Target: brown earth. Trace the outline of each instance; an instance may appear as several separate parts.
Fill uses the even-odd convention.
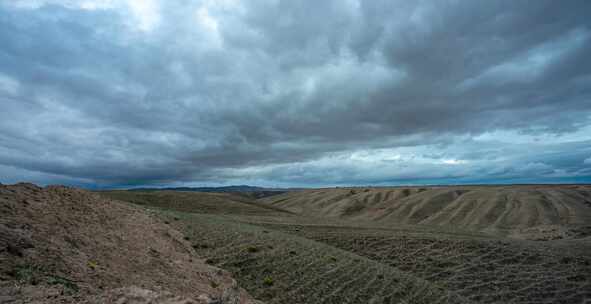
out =
[[[142,208],[105,198],[87,191],[58,186],[41,188],[31,184],[18,184],[9,186],[0,185],[0,303],[236,303],[257,303],[246,292],[238,287],[236,281],[225,271],[208,265],[196,255],[195,251],[180,232]]]
[[[319,189],[299,191],[257,200],[239,195],[174,191],[110,191],[97,194],[65,187],[40,188],[29,184],[0,187],[0,303],[255,303],[244,290],[267,303],[287,304],[336,303],[591,303],[591,228],[588,186],[502,186]]]
[[[204,213],[227,214],[250,215],[266,215],[271,216],[284,214],[288,212],[279,208],[258,203],[255,199],[247,196],[248,194],[243,195],[232,193],[219,193],[205,192],[183,191],[130,191],[114,190],[112,191],[100,191],[100,194],[118,200],[125,201],[140,205],[184,212],[189,212],[198,211]]]
[[[591,234],[591,186],[572,185],[556,186],[469,186],[447,187],[369,188],[353,188],[319,189],[290,192],[262,199],[260,202],[309,217],[337,218],[341,219],[398,225],[403,224],[459,228],[467,230],[528,239],[563,239],[587,237]]]
[[[481,214],[488,203],[503,204],[490,199],[496,191],[518,198],[524,209],[517,208],[518,216],[539,218],[537,205],[544,206],[544,201],[539,200],[540,194],[557,193],[553,204],[563,203],[571,207],[575,221],[557,221],[552,225],[519,220],[526,228],[501,229],[469,224],[459,228],[452,224],[402,223],[387,217],[364,217],[367,208],[364,201],[343,213],[337,212],[339,208],[329,209],[331,205],[344,199],[326,200],[316,199],[317,207],[308,212],[305,207],[300,209],[294,201],[289,212],[269,212],[269,198],[252,201],[247,206],[237,205],[234,201],[217,200],[214,207],[202,193],[166,192],[144,194],[133,191],[126,193],[100,193],[112,198],[125,199],[147,207],[184,233],[198,254],[211,264],[230,271],[242,287],[257,298],[269,303],[283,304],[370,303],[538,303],[543,304],[566,303],[591,303],[591,238],[589,234],[590,221],[581,216],[587,205],[586,186],[478,186],[480,187],[383,188],[325,189],[298,191],[278,197],[277,205],[282,205],[281,199],[297,200],[302,194],[302,204],[313,204],[311,197],[332,195],[368,197],[368,203],[374,203],[369,198],[379,192],[396,190],[408,197],[423,193],[428,202],[417,200],[417,208],[427,211],[440,212],[440,208],[429,208],[420,205],[446,200],[425,194],[469,190],[482,195],[482,206],[472,208],[471,215],[489,220]],[[323,216],[322,209],[335,211],[337,215]],[[581,194],[569,200],[568,195]],[[506,213],[505,219],[513,218]]]

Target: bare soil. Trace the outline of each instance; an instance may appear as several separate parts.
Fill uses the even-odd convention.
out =
[[[0,303],[254,303],[253,298],[275,304],[340,303],[591,303],[591,224],[588,186],[502,186],[320,189],[299,191],[258,199],[240,195],[173,191],[110,191],[97,194],[65,187],[40,188],[29,184],[0,187]]]
[[[239,288],[228,272],[206,264],[195,252],[182,234],[144,209],[130,204],[116,201],[82,190],[58,186],[41,188],[31,184],[20,184],[0,187],[0,303],[99,303],[123,301],[119,303],[254,303],[253,299],[243,290]]]
[[[438,187],[382,188],[348,188],[307,190],[290,192],[262,199],[261,202],[309,217],[336,218],[357,221],[362,221],[392,225],[408,224],[428,226],[461,228],[465,230],[474,231],[525,239],[562,239],[583,238],[591,235],[591,186],[577,185],[558,186],[554,185],[528,186],[472,186]]]

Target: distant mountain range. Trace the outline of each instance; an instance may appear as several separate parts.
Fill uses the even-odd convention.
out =
[[[230,185],[232,186],[210,187],[175,187],[153,188],[137,188],[129,189],[129,191],[183,191],[206,192],[250,192],[273,191],[277,191],[282,192],[294,189],[280,188],[268,188],[260,187],[245,185]]]
[[[127,190],[129,191],[141,191],[145,192],[152,191],[176,191],[199,192],[231,193],[238,194],[242,196],[251,198],[256,199],[275,195],[280,194],[293,190],[298,190],[294,188],[268,188],[245,185],[231,185],[233,186],[211,187],[175,187],[153,188],[135,188]]]

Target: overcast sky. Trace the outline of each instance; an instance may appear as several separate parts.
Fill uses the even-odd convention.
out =
[[[0,0],[0,183],[30,181],[41,184],[60,183],[87,187],[184,186],[247,184],[265,186],[307,186],[490,183],[552,183],[591,182],[591,1],[385,1],[339,0],[307,1],[59,0]]]

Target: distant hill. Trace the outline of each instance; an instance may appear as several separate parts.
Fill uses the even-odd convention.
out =
[[[131,191],[183,191],[206,192],[216,192],[220,193],[229,192],[246,192],[269,191],[280,191],[284,192],[289,189],[275,188],[266,188],[254,186],[244,185],[230,185],[232,186],[210,187],[175,187],[153,188],[149,187],[128,189]]]
[[[174,191],[195,192],[218,193],[231,193],[255,199],[262,198],[284,193],[294,189],[278,188],[268,188],[245,185],[230,185],[232,186],[212,187],[176,187],[154,188],[137,188],[129,189],[129,191],[149,192],[152,191]]]
[[[306,216],[329,218],[337,218],[395,224],[416,224],[432,226],[447,226],[479,231],[493,232],[534,239],[541,238],[562,238],[583,237],[591,235],[591,185],[519,185],[517,186],[479,186],[362,188],[317,189],[286,193],[258,200],[263,203]]]
[[[219,193],[215,192],[181,191],[164,190],[158,191],[133,191],[118,190],[114,191],[102,191],[98,192],[103,196],[122,201],[130,202],[139,205],[155,207],[172,210],[191,213],[226,214],[257,215],[282,215],[290,213],[279,208],[259,203],[247,194],[260,192]]]

